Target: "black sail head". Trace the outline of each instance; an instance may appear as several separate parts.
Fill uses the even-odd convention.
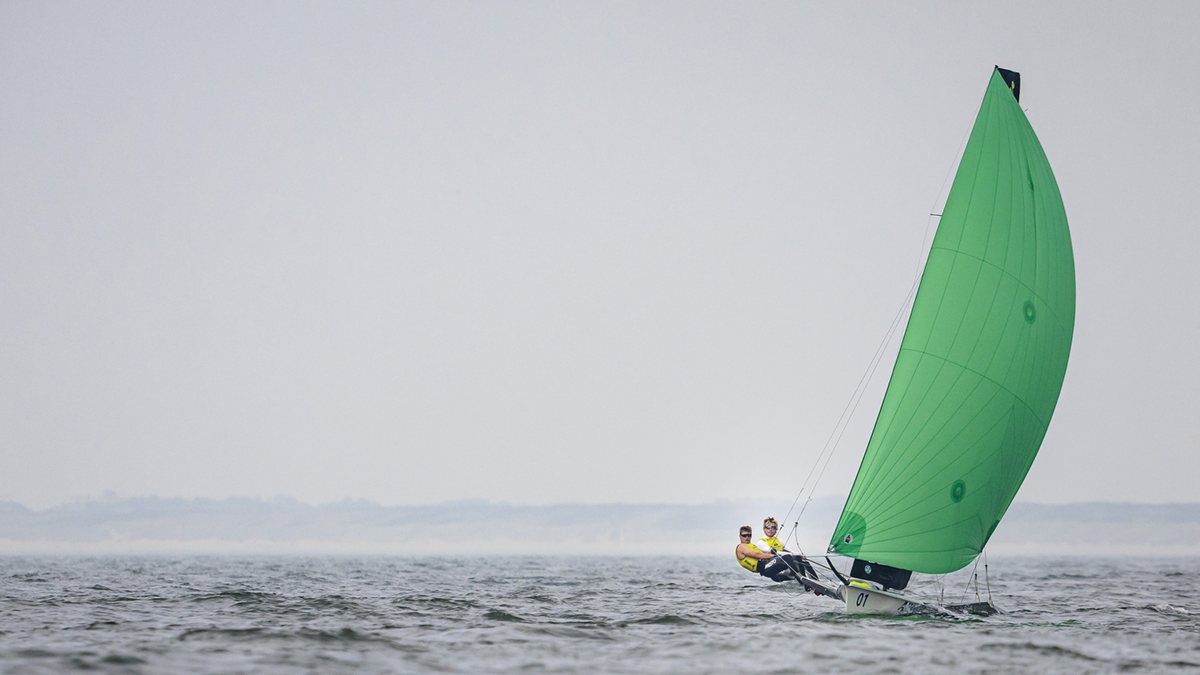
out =
[[[1018,103],[1020,99],[1020,73],[1002,68],[996,67],[1005,83],[1013,94]]]

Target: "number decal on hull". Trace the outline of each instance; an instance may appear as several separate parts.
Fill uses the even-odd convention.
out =
[[[860,607],[865,605],[867,601],[867,594],[860,592],[856,599],[856,606]]]

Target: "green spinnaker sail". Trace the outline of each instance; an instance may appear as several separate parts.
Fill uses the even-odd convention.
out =
[[[924,573],[948,573],[968,565],[982,550],[1019,489],[1042,443],[1062,386],[1072,339],[1075,311],[1074,263],[1067,220],[1058,187],[1042,148],[1012,91],[997,68],[993,74],[945,204],[886,394],[861,465],[829,547],[838,553]]]

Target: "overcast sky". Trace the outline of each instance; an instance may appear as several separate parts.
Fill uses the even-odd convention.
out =
[[[1022,102],[1055,170],[1070,220],[1077,264],[1078,310],[1073,351],[1058,409],[1019,501],[1199,501],[1200,307],[1196,269],[1200,174],[1200,4],[982,4],[586,3],[10,2],[0,2],[0,497],[40,507],[111,490],[126,496],[290,495],[314,503],[353,497],[400,505],[473,498],[518,502],[698,502],[751,496],[794,497],[908,290],[994,64],[1022,72]],[[887,357],[817,491],[848,492],[892,365]]]

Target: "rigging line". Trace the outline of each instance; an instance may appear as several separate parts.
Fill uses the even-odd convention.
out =
[[[814,568],[820,568],[832,572],[836,573],[836,570],[832,567],[832,563],[826,557],[826,559],[829,564],[823,564],[814,558],[815,559],[810,559],[805,556],[805,560]]]
[[[852,398],[853,405],[850,409],[849,414],[839,433],[819,474],[810,491],[809,498],[802,507],[797,517],[797,522],[803,514],[807,506],[812,500],[812,495],[824,474],[852,418],[866,391],[866,384],[869,383],[882,361],[882,357],[895,334],[905,310],[912,300],[919,285],[919,280],[915,280],[893,320],[883,340],[877,349],[872,361],[860,382],[860,387],[856,390],[857,400]]]
[[[863,375],[843,410],[817,458],[801,486],[801,488],[785,516],[784,521],[787,522],[797,503],[807,488],[808,484],[817,468],[820,464],[821,459],[824,455],[835,435],[853,401],[863,383],[863,379],[868,375],[866,370]],[[798,524],[798,519],[794,525],[794,529]],[[876,356],[872,356],[872,362],[875,360]],[[867,369],[870,370],[870,362]]]
[[[797,583],[804,587],[806,592],[809,590],[803,583],[800,578],[805,576],[803,572],[792,565],[783,554],[787,550],[776,552],[780,560],[790,570],[791,570],[796,578]],[[799,550],[801,563],[808,563],[810,568],[813,572],[815,579],[820,580],[820,577],[812,567],[812,562],[804,553],[800,546],[797,537],[796,542],[797,547]],[[793,535],[795,532],[795,525],[793,529]]]
[[[825,559],[828,564],[828,568],[838,579],[843,585],[849,585],[849,581],[838,571],[831,561],[827,555]]]
[[[803,556],[805,555],[801,544],[798,537],[798,522],[793,524],[792,530],[790,536],[792,541],[795,545],[800,554]],[[787,539],[785,537],[785,542]]]
[[[793,566],[784,555],[782,551],[776,553],[776,557],[793,573],[794,580],[807,591],[807,588],[800,579],[806,576],[801,570]],[[802,562],[808,562],[808,558],[801,553],[801,558]],[[814,569],[814,575],[816,574]]]
[[[925,243],[929,237],[929,231],[933,221],[933,217],[941,218],[944,212],[944,201],[943,208],[939,214],[933,212],[946,189],[947,184],[950,180],[950,176],[954,174],[960,162],[971,132],[974,128],[974,124],[968,126],[961,139],[953,160],[934,199],[930,210],[918,255],[917,263],[912,287],[908,293],[911,297],[919,286],[920,279],[922,275],[923,264],[927,258],[928,254],[925,247]],[[809,472],[797,495],[784,518],[784,522],[788,521],[792,512],[806,488],[810,479],[817,466],[821,464],[821,459],[842,422],[846,415],[846,410],[851,410],[850,415],[853,416],[853,411],[850,404],[854,403],[855,395],[861,402],[861,394],[858,393],[860,388],[864,387],[864,380],[869,383],[869,377],[873,376],[874,370],[878,365],[873,366],[869,363],[867,369],[864,374],[854,392],[851,396],[838,419],[830,435]],[[895,329],[895,325],[905,308],[909,302],[909,297],[906,297],[889,330],[885,335],[884,340],[876,351],[876,354],[871,361],[880,358],[880,353],[888,342],[890,342],[891,336]],[[978,110],[982,108],[983,100],[986,98],[987,90],[978,98],[975,108]],[[812,499],[812,492],[810,491],[808,500],[805,503],[797,517],[797,524],[807,505]],[[824,472],[824,468],[818,476],[818,483]],[[847,426],[850,418],[846,418]],[[825,467],[830,462],[826,460]],[[853,409],[857,408],[856,402]],[[833,449],[836,450],[836,442]],[[843,435],[845,430],[843,426]]]
[[[809,482],[838,431],[839,426],[844,431],[843,421],[848,423],[847,410],[852,418],[852,404],[856,407],[855,401],[856,397],[860,400],[862,395],[865,391],[865,386],[869,381],[895,331],[901,316],[908,305],[919,283],[915,279],[897,313],[894,317],[883,339],[877,348],[853,392],[821,450],[784,519],[786,523],[807,486]],[[811,501],[811,490],[809,500]]]
[[[809,589],[799,579],[806,576],[801,570],[793,566],[783,554],[787,551],[785,550],[776,552],[779,559],[788,569],[792,571],[796,581],[800,585],[805,588],[806,593]],[[803,552],[801,548],[800,553],[801,564],[808,563],[810,569],[813,573],[816,580],[820,580],[820,577],[812,567],[812,563]],[[798,540],[795,545],[800,548]]]
[[[985,582],[987,586],[988,602],[994,606],[990,588],[990,581],[988,571],[988,565],[986,553],[986,549],[984,549],[983,553],[985,568]]]
[[[956,172],[970,135],[974,128],[974,122],[966,128],[952,161],[931,207],[930,215],[940,217],[944,214],[944,203],[941,212],[933,213],[950,179],[950,176]],[[987,91],[985,87],[984,93],[977,98],[976,109],[978,118],[978,111],[982,109],[983,102],[987,95]],[[922,251],[924,251],[924,238],[922,244]]]
[[[919,284],[914,281],[887,330],[853,392],[808,474],[786,516],[784,522],[788,521],[800,498],[808,487],[809,482],[828,449],[831,453],[825,463],[826,468],[842,436],[838,434],[839,426],[843,435],[853,413],[865,392],[866,387],[882,359],[883,354],[895,333],[901,318]],[[812,489],[808,498],[797,517],[797,524],[808,503],[812,501]],[[834,449],[829,450],[831,441]],[[821,479],[818,474],[818,484]],[[817,486],[814,482],[813,489]],[[836,436],[837,442],[833,442]]]
[[[965,132],[955,153],[955,161],[952,161],[940,187],[935,196],[927,222],[921,245],[918,251],[917,269],[915,277],[918,281],[923,267],[922,262],[926,259],[927,255],[925,244],[929,237],[929,230],[934,217],[941,218],[945,211],[945,204],[943,200],[941,212],[933,212],[941,198],[951,177],[956,171],[959,164],[967,142],[975,125],[971,124]],[[976,107],[980,109],[983,100],[986,96],[986,89]]]
[[[813,567],[814,571],[819,567],[827,572],[832,574],[836,578],[838,582],[844,585],[849,583],[833,565],[826,556],[826,560],[829,564],[828,565],[822,564],[814,559],[806,559],[809,564]],[[828,580],[830,574],[825,574],[823,580]]]
[[[967,592],[969,591],[972,577],[977,579],[976,575],[975,575],[980,556],[976,556],[974,565],[971,573],[968,577],[960,600],[960,604],[964,602]]]

